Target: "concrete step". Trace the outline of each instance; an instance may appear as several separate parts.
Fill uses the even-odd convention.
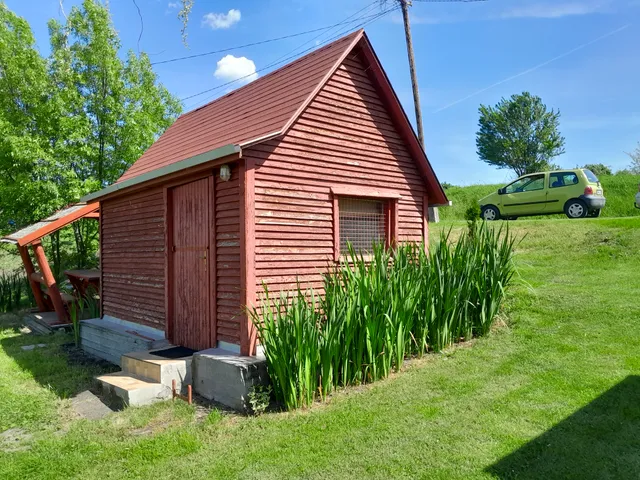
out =
[[[159,383],[171,389],[173,380],[176,380],[176,387],[178,391],[182,391],[187,385],[191,383],[191,357],[175,359],[167,359],[156,356],[149,352],[134,351],[123,355],[120,360],[120,364],[123,372],[151,382]]]
[[[117,396],[126,406],[135,406],[148,405],[155,402],[172,398],[172,389],[160,383],[150,382],[134,375],[123,372],[116,372],[97,377],[97,380],[102,383],[103,389],[106,394]]]
[[[87,353],[119,365],[122,354],[134,351],[146,351],[161,348],[168,343],[164,338],[164,332],[157,332],[146,329],[111,321],[106,319],[89,319],[81,322],[81,346]]]

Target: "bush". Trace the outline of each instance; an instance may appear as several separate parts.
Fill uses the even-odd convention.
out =
[[[0,271],[0,312],[5,313],[12,312],[21,308],[34,306],[35,302],[30,286],[26,277],[21,271],[9,272]]]
[[[487,334],[490,328],[514,273],[512,260],[514,241],[507,231],[496,230],[481,224],[453,245],[446,234],[442,234],[439,244],[427,255],[423,245],[405,244],[392,251],[377,246],[371,259],[365,259],[353,251],[324,277],[324,297],[320,297],[312,290],[283,293],[273,301],[266,286],[263,305],[250,313],[265,351],[267,366],[277,400],[289,409],[310,405],[317,397],[324,398],[338,387],[372,382],[388,376],[390,372],[401,368],[405,357],[443,349],[456,342]]]

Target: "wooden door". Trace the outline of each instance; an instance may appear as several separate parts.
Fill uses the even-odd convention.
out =
[[[170,213],[172,222],[171,235],[172,239],[170,272],[172,316],[171,340],[174,344],[198,350],[211,347],[210,294],[210,277],[209,273],[210,263],[210,179],[206,178],[173,188],[170,194]]]

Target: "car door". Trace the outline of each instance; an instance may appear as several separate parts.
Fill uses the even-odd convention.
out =
[[[565,203],[570,199],[578,197],[583,193],[583,189],[579,182],[578,175],[574,172],[568,171],[566,172],[551,172],[548,183],[547,208],[548,213],[563,213]]]
[[[511,216],[534,215],[544,213],[547,203],[547,196],[546,180],[547,174],[541,173],[522,177],[504,188],[501,197],[501,211],[504,216]]]

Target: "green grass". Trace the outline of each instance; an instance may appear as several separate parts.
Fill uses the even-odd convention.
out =
[[[27,451],[0,454],[0,478],[160,478],[511,478],[517,474],[520,478],[640,478],[640,325],[640,218],[572,221],[568,220],[520,220],[510,225],[514,233],[523,237],[516,258],[520,278],[501,315],[508,325],[475,342],[409,363],[401,373],[366,387],[350,388],[334,395],[328,405],[314,405],[311,409],[252,418],[212,414],[198,421],[194,409],[180,402],[128,409],[97,422],[61,420],[65,401],[58,398],[67,390],[56,386],[76,373],[55,361],[59,374],[40,374],[55,369],[43,358],[25,362],[17,345],[39,341],[5,329],[0,350],[0,411],[5,425],[22,426],[34,435]],[[466,228],[462,222],[453,224],[454,232]]]
[[[610,218],[640,216],[640,211],[633,206],[635,195],[638,191],[639,175],[619,174],[620,175],[604,176],[600,177],[607,200],[607,205],[602,211],[602,216]],[[465,212],[471,205],[477,205],[478,200],[495,192],[505,184],[487,184],[485,185],[474,185],[463,187],[453,186],[446,190],[448,198],[453,202],[453,206],[440,208],[440,215],[443,220],[463,220]],[[553,216],[545,217],[551,219],[561,219],[565,216]]]

